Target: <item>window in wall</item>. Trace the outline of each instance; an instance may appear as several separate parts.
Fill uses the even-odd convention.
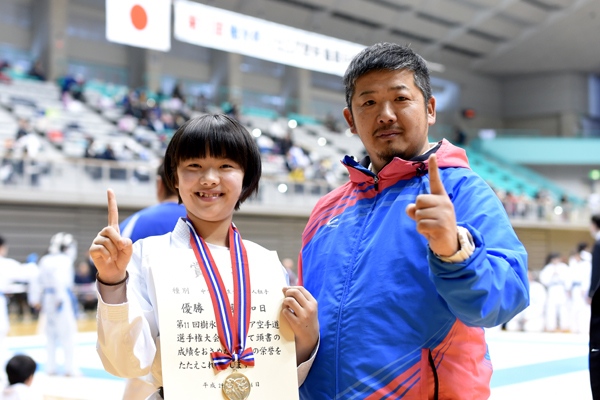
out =
[[[0,3],[0,23],[5,24],[18,26],[22,28],[30,28],[32,24],[32,10],[30,4],[16,3],[10,1],[2,0]]]
[[[342,77],[335,75],[328,74],[314,71],[311,71],[311,82],[314,87],[327,89],[339,92],[344,92],[344,87]]]
[[[69,60],[67,69],[69,75],[79,75],[83,76],[85,80],[99,80],[103,82],[116,84],[119,85],[128,85],[128,70],[123,67],[118,67],[91,63],[75,60]]]
[[[247,56],[243,56],[242,62],[240,65],[240,70],[246,73],[250,73],[268,76],[276,78],[281,78],[285,71],[285,66],[281,64],[274,63],[269,61],[251,57]]]
[[[206,63],[210,63],[211,59],[211,49],[178,41],[179,40],[173,40],[171,45],[171,49],[167,56],[173,56],[179,58],[203,62]]]
[[[432,93],[436,101],[436,112],[442,112],[459,107],[460,93],[460,88],[457,83],[447,80],[435,77],[431,77]]]
[[[67,35],[73,37],[100,42],[107,42],[106,37],[106,26],[105,21],[76,14],[70,13],[67,29]]]
[[[20,49],[14,47],[8,44],[0,43],[0,61],[4,61],[8,62],[11,66],[22,70],[26,72],[30,69],[33,61],[33,57],[31,53],[27,51]]]

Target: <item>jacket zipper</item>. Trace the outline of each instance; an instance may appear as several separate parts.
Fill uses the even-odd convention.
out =
[[[335,372],[336,370],[335,379],[335,399],[338,399],[337,395],[339,392],[339,382],[338,380],[339,374],[337,373],[339,369],[339,350],[340,328],[342,310],[346,298],[348,286],[355,266],[358,249],[358,244],[354,248],[354,252],[352,256],[352,261],[348,270],[344,284],[343,292],[340,301],[338,312],[337,320],[335,354]],[[378,193],[378,187],[379,177],[370,171],[368,175],[374,176],[374,188]],[[362,240],[366,226],[366,218],[359,234],[357,237],[358,241]],[[376,205],[377,201],[377,195],[374,199],[371,209],[368,215],[372,212]],[[363,171],[356,169],[363,173]]]
[[[367,169],[368,173],[357,168],[351,165],[347,165],[346,163],[347,166],[357,170],[358,171],[366,175],[373,177],[374,181],[374,188],[377,193],[378,191],[378,185],[379,179],[378,175],[377,175],[373,173],[369,170],[368,171]]]

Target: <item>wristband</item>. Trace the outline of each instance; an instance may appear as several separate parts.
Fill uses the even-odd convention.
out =
[[[129,274],[127,270],[126,272],[126,276],[121,281],[114,283],[107,283],[102,281],[99,277],[99,272],[97,272],[96,276],[96,280],[100,283],[107,286],[116,286],[126,282],[129,277]]]

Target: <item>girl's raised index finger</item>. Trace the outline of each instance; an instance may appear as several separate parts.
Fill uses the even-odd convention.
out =
[[[115,195],[112,189],[107,189],[108,205],[108,225],[114,228],[118,232],[120,233],[119,227],[118,216],[118,209]]]

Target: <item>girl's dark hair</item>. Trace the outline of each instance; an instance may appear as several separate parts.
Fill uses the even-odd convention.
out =
[[[30,357],[26,355],[17,355],[10,359],[6,366],[6,371],[7,375],[10,385],[19,383],[23,383],[30,377],[35,373],[37,366],[35,361]]]
[[[208,156],[216,158],[228,158],[240,165],[244,172],[241,195],[235,207],[237,211],[241,204],[250,196],[258,190],[259,182],[261,175],[261,160],[258,148],[252,136],[238,121],[224,114],[209,114],[189,120],[176,131],[167,148],[164,161],[165,181],[168,187],[178,194],[180,205],[182,200],[178,190],[175,186],[177,179],[177,165],[181,162],[193,158],[204,158]]]

